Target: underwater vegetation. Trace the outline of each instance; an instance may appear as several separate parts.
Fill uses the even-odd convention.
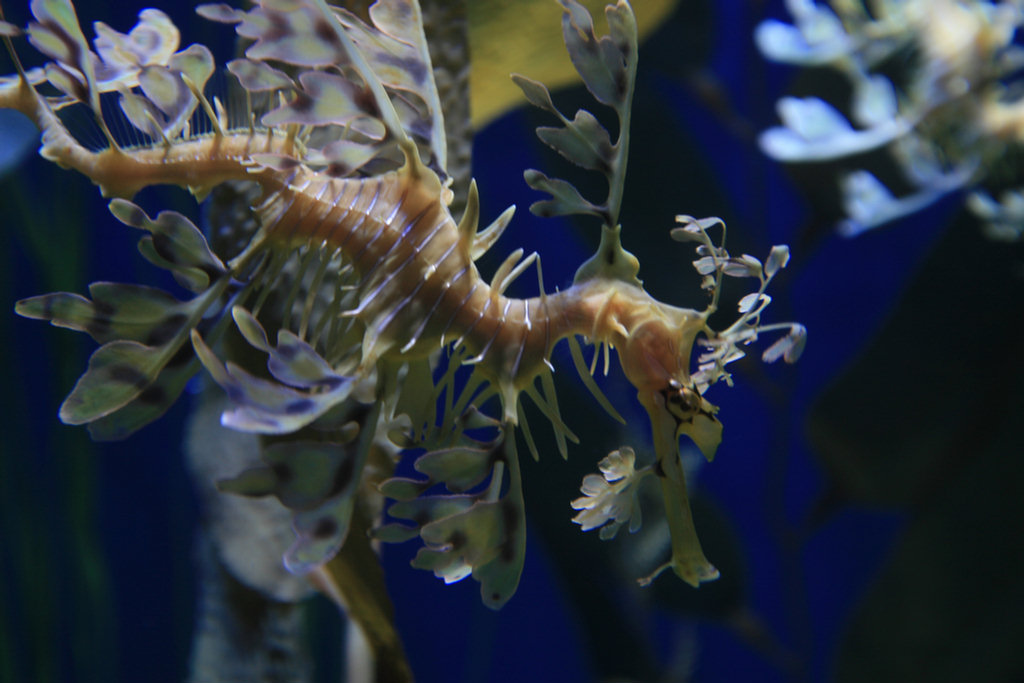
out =
[[[472,573],[450,585],[409,566],[429,543],[354,543],[381,520],[406,525],[370,485],[359,489],[344,545],[331,561],[301,577],[286,570],[282,558],[297,543],[292,519],[320,503],[325,487],[284,491],[260,453],[281,454],[295,438],[225,429],[220,416],[235,409],[202,364],[165,414],[122,441],[92,442],[86,429],[60,424],[53,416],[97,348],[92,338],[5,315],[3,387],[18,400],[6,408],[0,479],[3,593],[0,597],[0,680],[254,680],[345,680],[367,680],[374,674],[352,668],[376,652],[378,679],[458,681],[1011,680],[1021,670],[1020,641],[1021,500],[1020,365],[1015,325],[1020,309],[1019,248],[977,239],[978,219],[949,200],[905,216],[898,228],[840,240],[832,231],[841,206],[830,177],[810,165],[782,166],[761,154],[755,134],[776,122],[775,103],[788,88],[834,100],[817,87],[832,72],[777,67],[762,58],[752,36],[766,17],[793,23],[783,3],[685,2],[639,47],[619,216],[621,244],[642,264],[638,276],[652,299],[701,313],[713,299],[692,263],[695,245],[667,240],[676,214],[720,215],[729,229],[729,255],[770,255],[773,244],[793,244],[789,263],[773,275],[763,321],[800,320],[814,335],[797,365],[764,364],[757,357],[789,328],[727,367],[735,386],[711,386],[704,395],[725,427],[712,464],[687,437],[678,442],[699,547],[720,576],[694,589],[667,571],[644,588],[635,581],[672,560],[672,544],[657,478],[650,417],[611,349],[606,377],[603,349],[591,378],[626,424],[606,413],[577,370],[568,341],[554,345],[549,359],[561,423],[579,438],[560,460],[554,424],[529,396],[520,401],[539,459],[522,435],[516,444],[527,538],[516,592],[498,611],[487,608]],[[548,296],[573,289],[577,270],[601,247],[602,219],[586,213],[542,219],[523,209],[552,197],[525,184],[524,168],[570,181],[587,204],[608,204],[610,171],[582,169],[536,136],[535,129],[569,130],[550,108],[531,106],[508,71],[551,85],[560,78],[527,65],[472,64],[471,77],[510,84],[523,106],[476,131],[470,174],[464,120],[452,102],[466,102],[458,37],[432,32],[431,3],[420,3],[444,121],[454,221],[463,215],[473,175],[485,225],[512,203],[519,207],[502,237],[474,264],[489,287],[509,251],[539,252]],[[8,173],[0,192],[5,257],[3,298],[9,306],[47,291],[87,293],[90,281],[133,282],[170,292],[179,300],[196,296],[168,270],[138,257],[132,233],[87,179],[35,157]],[[297,283],[287,263],[260,308],[242,303],[268,334],[243,336],[232,310],[217,306],[196,327],[211,352],[259,379],[281,383],[268,366],[282,327],[298,336],[313,278]],[[225,266],[254,238],[259,189],[232,182],[215,188],[199,209],[189,192],[147,187],[133,200],[153,223],[167,209],[185,215]],[[374,441],[364,471],[370,477],[425,480],[416,463],[436,447],[397,450],[440,437],[448,407],[441,397],[433,434],[413,434],[403,419]],[[575,74],[563,42],[560,3],[542,2],[517,18],[554,27],[554,42],[542,43],[541,31],[504,22],[482,39],[468,10],[468,44],[488,43],[491,56],[524,42]],[[210,22],[183,5],[161,7],[188,42],[209,46],[219,66],[244,56],[233,26]],[[451,429],[464,464],[496,446],[505,410],[496,394]],[[571,122],[583,108],[617,141],[620,115],[596,100],[577,74],[577,86],[550,92],[552,106]],[[722,275],[709,329],[726,330],[737,320],[741,298],[761,288],[760,278]],[[202,93],[223,103],[229,127],[250,109],[264,114],[283,102],[244,97],[218,67]],[[96,17],[128,34],[144,4],[109,6],[75,2],[90,50]],[[322,415],[324,433],[298,432],[305,443],[357,438],[373,405],[359,401],[350,415]],[[74,103],[59,111],[69,130],[93,152],[110,147],[89,106]],[[124,120],[116,91],[100,93],[101,110],[118,144],[158,143]],[[533,262],[501,295],[527,301],[540,293]],[[403,116],[430,111],[416,95],[384,88]],[[611,492],[621,504],[601,527],[581,533],[603,510],[587,502]],[[364,165],[365,178],[397,169],[404,157],[386,154]],[[29,69],[49,60],[21,36],[13,44]],[[33,20],[29,7],[4,3],[7,20],[21,28]],[[221,492],[214,482],[241,492],[273,488],[302,511],[283,506],[276,497]],[[355,630],[340,620],[338,586],[347,586]],[[451,385],[461,391],[479,365],[456,368]],[[506,451],[503,470],[498,501],[513,494]],[[597,37],[609,34],[601,9],[590,2]],[[341,286],[353,307],[365,290],[349,280]],[[189,117],[190,131],[212,132],[203,113]],[[494,467],[479,485],[456,495],[477,495],[492,487]],[[305,67],[275,66],[300,87]],[[849,159],[897,188],[881,170],[858,156]],[[310,307],[308,329],[328,304],[324,296]],[[594,351],[578,338],[587,376]],[[998,164],[1000,182],[1013,183],[1012,165]],[[442,374],[451,366],[443,355],[426,360]],[[417,142],[426,165],[439,146]],[[299,456],[331,465],[316,447]],[[159,106],[143,125],[169,121]],[[323,149],[330,139],[313,136],[306,149]],[[227,309],[219,342],[209,333]],[[641,34],[646,6],[633,2]],[[290,321],[283,326],[284,304],[294,295]],[[352,353],[361,353],[363,338],[353,331]],[[328,262],[320,286],[335,276]],[[366,23],[365,3],[352,9]],[[720,246],[717,221],[708,234]]]

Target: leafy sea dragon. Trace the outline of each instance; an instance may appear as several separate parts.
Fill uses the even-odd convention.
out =
[[[802,163],[857,158],[868,152],[885,149],[902,173],[904,190],[895,192],[866,168],[843,173],[839,181],[844,218],[836,227],[849,237],[917,213],[950,194],[968,191],[967,207],[983,221],[985,232],[994,239],[1013,242],[1024,236],[1024,196],[1020,187],[1005,190],[997,200],[986,186],[1010,186],[1016,173],[1013,159],[1024,132],[1024,99],[1020,98],[1019,30],[1024,24],[1024,8],[1017,0],[880,0],[870,5],[842,1],[814,2],[788,0],[786,5],[794,23],[766,19],[755,31],[755,42],[768,60],[832,70],[850,84],[849,117],[820,97],[783,97],[776,106],[783,125],[766,130],[759,139],[762,150],[777,161]]]
[[[418,7],[414,0],[378,0],[369,11],[370,23],[320,0],[261,0],[245,11],[218,4],[198,7],[201,17],[231,25],[248,44],[243,56],[226,64],[246,96],[245,112],[231,112],[205,89],[216,65],[202,44],[178,50],[178,31],[160,10],[145,9],[128,35],[98,23],[91,47],[68,0],[34,0],[28,29],[0,24],[19,73],[0,82],[0,105],[23,112],[42,130],[41,156],[92,179],[121,223],[146,233],[138,244],[143,257],[170,273],[192,295],[184,300],[146,286],[100,282],[90,286],[90,298],[59,292],[17,302],[17,313],[88,333],[101,344],[58,413],[67,424],[86,424],[95,439],[121,439],[163,414],[202,365],[231,402],[220,421],[229,428],[264,435],[263,466],[221,484],[225,490],[252,495],[274,494],[293,511],[297,540],[284,558],[289,570],[306,573],[330,559],[344,542],[369,454],[383,439],[428,449],[414,464],[425,479],[392,478],[381,485],[394,520],[373,532],[384,542],[419,536],[425,544],[412,563],[450,581],[473,575],[488,606],[503,606],[519,583],[525,543],[525,519],[515,433],[518,429],[535,458],[539,450],[523,409],[525,396],[547,417],[563,457],[574,435],[560,418],[550,359],[553,347],[565,338],[581,379],[606,411],[622,420],[592,378],[600,348],[614,350],[650,419],[656,461],[637,470],[631,448],[618,449],[584,480],[575,522],[611,537],[622,523],[638,524],[632,505],[640,481],[653,476],[660,485],[672,540],[671,558],[642,582],[669,568],[693,587],[719,574],[702,552],[691,518],[678,440],[684,434],[711,460],[723,428],[704,393],[764,330],[789,330],[763,356],[795,361],[804,343],[802,325],[760,325],[767,283],[788,261],[788,248],[776,245],[766,261],[727,254],[722,221],[678,216],[673,238],[694,243],[710,303],[702,312],[661,303],[641,287],[638,260],[621,247],[618,219],[628,152],[630,107],[637,62],[636,21],[626,0],[606,7],[609,35],[596,36],[589,13],[573,0],[563,0],[563,34],[572,62],[592,96],[618,116],[617,140],[585,109],[568,119],[555,107],[545,86],[522,76],[513,77],[530,102],[556,116],[557,126],[538,128],[538,136],[570,161],[606,176],[609,194],[600,204],[584,199],[569,182],[526,170],[526,182],[552,196],[530,207],[537,215],[587,214],[602,222],[600,245],[566,290],[545,293],[536,254],[512,253],[486,282],[473,263],[492,246],[511,220],[512,206],[482,231],[475,185],[459,222],[451,216],[443,121]],[[227,180],[249,180],[260,188],[250,212],[256,227],[230,256],[216,252],[189,218],[168,210],[152,216],[129,199],[146,186],[166,183],[187,188],[199,199]],[[719,332],[710,327],[724,276],[754,277],[758,288],[740,301],[738,320]],[[71,107],[90,112],[107,144],[90,150],[64,125],[60,114]],[[540,293],[528,300],[505,296],[508,285],[536,262]],[[42,67],[26,70],[16,56],[11,39],[23,34],[48,61]],[[132,125],[138,138],[126,145],[111,132],[118,116]],[[584,362],[579,337],[597,347],[591,367]],[[267,357],[265,370],[243,361],[254,353]],[[496,396],[501,409],[488,418],[484,404]],[[692,369],[695,342],[703,348]]]

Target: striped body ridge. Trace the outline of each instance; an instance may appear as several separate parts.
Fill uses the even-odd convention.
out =
[[[490,381],[500,385],[508,416],[515,422],[515,397],[523,387],[540,373],[555,341],[572,332],[588,333],[593,327],[580,312],[569,314],[563,309],[574,302],[573,296],[557,295],[520,299],[509,297],[482,279],[471,257],[476,231],[459,227],[442,200],[440,183],[429,169],[404,166],[397,171],[370,178],[333,178],[301,168],[281,179],[263,180],[265,186],[278,187],[258,209],[263,223],[270,226],[264,241],[275,249],[307,248],[342,254],[358,274],[358,296],[353,309],[345,313],[359,318],[366,330],[359,367],[371,370],[379,358],[409,358],[431,353],[448,342],[459,341]]]

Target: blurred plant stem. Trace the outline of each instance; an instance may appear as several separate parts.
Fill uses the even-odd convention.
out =
[[[24,400],[9,401],[5,455],[0,461],[0,520],[11,558],[4,570],[11,575],[13,601],[0,603],[0,647],[5,650],[0,669],[2,680],[56,681],[61,680],[113,680],[116,645],[109,570],[100,549],[97,517],[95,448],[85,431],[57,426],[40,435],[34,432],[31,406]],[[26,272],[19,260],[32,265],[33,286],[46,291],[80,289],[89,268],[82,258],[87,252],[84,219],[89,213],[84,195],[93,188],[65,185],[66,172],[35,162],[22,167],[23,172],[6,178],[0,187],[0,209],[11,229],[2,231],[0,247],[7,258],[0,287],[5,301],[13,301],[21,291],[10,276]],[[16,341],[13,315],[0,316],[0,338],[6,358],[16,359],[3,386],[9,397],[48,396],[45,403],[53,409],[80,373],[85,357],[80,339],[59,333],[48,338],[49,372],[40,380],[45,392],[35,391],[16,367],[20,349]],[[32,202],[22,178],[27,174],[51,188],[60,188],[60,202]],[[61,656],[56,644],[69,643],[70,657]],[[25,632],[25,647],[18,647],[15,632]]]

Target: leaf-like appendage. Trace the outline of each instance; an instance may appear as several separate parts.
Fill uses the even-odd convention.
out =
[[[460,493],[468,490],[484,481],[491,471],[495,460],[495,449],[461,446],[429,452],[419,457],[414,464],[416,470],[428,476],[434,482],[444,482],[450,491]]]
[[[510,494],[496,501],[484,501],[472,495],[422,496],[409,501],[394,503],[388,513],[397,519],[416,520],[416,526],[386,525],[375,535],[383,540],[407,540],[417,529],[425,544],[412,561],[413,566],[431,571],[447,583],[459,581],[471,575],[480,582],[482,599],[490,608],[499,609],[514,593],[522,568],[525,533],[521,496]]]
[[[89,424],[89,430],[95,440],[122,439],[162,415],[175,401],[199,367],[185,343],[187,332],[195,325],[209,304],[210,296],[182,302],[163,291],[139,285],[99,282],[90,285],[91,300],[78,295],[61,292],[30,298],[17,303],[16,312],[23,316],[50,321],[53,325],[85,332],[103,345],[92,354],[88,368],[61,407],[60,418],[70,424]]]
[[[320,388],[334,390],[350,382],[350,378],[339,374],[309,344],[287,329],[279,329],[276,346],[271,346],[266,332],[261,323],[247,310],[236,305],[231,311],[234,320],[243,337],[255,348],[268,354],[268,370],[279,381],[289,386],[307,389]]]
[[[800,6],[795,26],[772,19],[764,21],[755,30],[755,43],[767,59],[794,64],[817,65],[827,64],[849,55],[856,45],[846,32],[841,21],[830,8],[824,5],[808,3]]]
[[[374,537],[387,542],[402,542],[419,534],[424,544],[412,562],[415,567],[429,570],[449,584],[471,575],[480,582],[483,602],[494,610],[500,608],[514,593],[521,572],[525,548],[525,515],[519,467],[510,425],[499,429],[497,437],[490,442],[478,443],[464,437],[464,444],[425,453],[415,462],[415,469],[429,476],[427,480],[392,478],[380,485],[381,493],[397,501],[388,508],[389,517],[413,522],[412,526],[400,523],[385,524],[374,531]],[[443,483],[455,495],[424,495],[438,483]],[[499,496],[506,470],[508,474],[507,492]],[[478,486],[484,490],[469,493]]]
[[[476,501],[476,496],[468,495],[452,495],[450,496],[420,496],[407,500],[401,500],[391,505],[388,511],[389,516],[399,519],[412,521],[423,520],[421,526],[431,521],[440,519],[468,510]],[[403,481],[401,480],[390,480],[381,486],[383,491],[393,481]]]
[[[316,509],[297,513],[293,520],[293,528],[297,536],[296,540],[284,555],[285,567],[294,574],[303,575],[329,561],[341,548],[346,538],[351,521],[354,496],[339,496],[330,500]]]
[[[341,444],[326,442],[288,441],[275,443],[263,448],[262,458],[268,465],[246,471],[234,478],[217,483],[221,491],[250,496],[275,495],[283,505],[293,510],[306,511],[312,510],[337,497],[352,495],[358,482],[354,472],[355,454]]]
[[[748,254],[743,254],[738,257],[731,257],[721,260],[722,274],[733,277],[762,277],[763,266],[760,260]]]
[[[252,59],[265,60],[269,59],[302,67],[318,67],[341,66],[347,64],[348,60],[343,47],[329,26],[325,26],[326,19],[319,8],[313,2],[296,2],[288,0],[265,0],[256,7],[248,12],[231,15],[230,20],[240,22],[236,30],[239,36],[253,40],[253,44],[246,49],[246,56]],[[213,14],[206,14],[207,18],[213,18]]]
[[[159,121],[159,134],[153,137],[170,139],[177,136],[199,103],[179,74],[164,66],[146,66],[139,74],[140,85],[147,98],[161,114]],[[147,134],[152,133],[133,119],[132,124]]]
[[[443,173],[447,164],[447,150],[440,99],[434,78],[419,5],[411,0],[378,0],[368,10],[374,26],[368,26],[346,11],[339,11],[338,15],[356,46],[366,59],[374,73],[387,88],[414,94],[422,101],[424,107],[398,107],[404,128],[428,146],[433,158],[427,162]]]
[[[608,196],[599,204],[583,199],[575,188],[566,180],[550,179],[536,171],[527,171],[526,180],[531,187],[552,194],[553,199],[535,203],[530,209],[534,214],[545,216],[577,213],[594,215],[602,219],[605,228],[611,230],[617,225],[625,177],[628,148],[630,111],[635,79],[638,42],[636,20],[628,3],[622,0],[605,8],[610,34],[599,37],[595,35],[593,22],[588,10],[575,0],[561,0],[564,10],[562,21],[564,41],[572,62],[587,88],[597,101],[614,109],[618,118],[618,139],[612,143],[610,134],[589,111],[580,109],[571,120],[556,108],[544,84],[515,74],[513,79],[531,103],[555,115],[562,126],[537,128],[538,137],[568,160],[586,169],[601,172],[608,180]],[[589,277],[601,267],[596,261],[582,269]],[[611,250],[616,254],[622,251],[616,230],[610,238],[615,242]]]
[[[288,385],[304,388],[322,388],[335,389],[344,384],[349,382],[350,378],[337,374],[322,356],[317,353],[312,347],[289,330],[282,329],[278,331],[277,346],[270,350],[268,369],[275,378]]]
[[[969,195],[967,201],[967,206],[976,216],[985,221],[984,228],[987,235],[993,239],[1004,241],[1016,241],[1024,237],[1024,195],[1019,188],[1003,192],[998,201],[986,192],[976,191]]]
[[[806,342],[806,328],[799,324],[793,324],[787,334],[775,342],[763,352],[762,359],[766,362],[773,362],[782,357],[786,363],[794,363],[801,355]]]
[[[634,470],[635,453],[631,447],[624,447],[611,453],[599,462],[599,467],[603,476],[588,473],[583,480],[580,491],[585,495],[571,502],[572,508],[581,511],[571,520],[580,525],[584,532],[600,527],[599,535],[604,541],[613,538],[617,533],[619,528],[628,522],[630,533],[634,533],[640,528],[642,519],[638,496],[638,486],[644,477],[652,473],[650,469]]]
[[[226,272],[226,267],[210,248],[201,232],[188,218],[174,211],[163,211],[153,220],[140,207],[126,200],[116,199],[109,204],[112,214],[125,225],[150,232],[153,237],[141,239],[139,247],[144,256],[155,265],[172,271],[181,284],[193,291],[200,292],[206,289],[212,276]]]
[[[60,418],[64,423],[76,425],[85,424],[110,414],[136,399],[151,384],[167,361],[166,348],[146,346],[137,342],[118,340],[103,345],[91,355],[86,373],[81,376],[73,389],[60,408]]]
[[[535,106],[556,115],[559,115],[559,111],[552,102],[550,93],[544,84],[519,74],[512,74],[511,78],[521,89],[529,102]]]
[[[384,137],[383,125],[371,117],[371,112],[360,106],[359,86],[335,74],[318,71],[307,71],[299,75],[302,90],[296,98],[265,115],[262,120],[264,125],[275,126],[290,123],[309,125],[350,125],[358,119],[364,119],[355,128],[363,134],[378,140]]]
[[[143,66],[138,73],[138,82],[147,99],[161,112],[160,120],[160,135],[165,139],[172,139],[182,132],[199,103],[195,93],[201,93],[214,70],[214,59],[209,50],[203,45],[194,45],[173,55],[166,66],[159,64]],[[148,133],[146,126],[141,126],[135,119],[131,119],[133,125]]]
[[[115,83],[127,88],[133,87],[138,84],[137,76],[141,65],[167,65],[178,48],[180,36],[177,28],[163,11],[149,8],[139,12],[139,22],[126,34],[119,33],[102,22],[95,22],[96,37],[94,44],[99,57],[96,74],[103,92],[113,90]]]
[[[532,204],[529,210],[536,215],[546,217],[559,215],[578,214],[602,215],[601,207],[595,206],[583,198],[572,184],[562,179],[548,177],[539,171],[533,169],[529,169],[523,173],[527,184],[534,188],[552,194],[552,199],[539,201]]]
[[[247,13],[224,5],[203,5],[198,13],[214,21],[237,24],[237,34],[255,41],[246,51],[244,60],[233,60],[228,66],[248,92],[283,96],[283,103],[263,117],[262,124],[269,126],[291,123],[334,128],[326,135],[319,136],[324,148],[312,148],[305,161],[327,165],[330,175],[350,175],[374,157],[389,158],[401,156],[385,152],[396,142],[409,154],[415,140],[431,152],[427,163],[443,176],[446,163],[446,146],[442,113],[418,5],[411,0],[379,0],[370,9],[371,26],[347,10],[328,6],[323,0],[265,0]],[[299,68],[298,84],[269,63],[279,63]],[[349,143],[343,147],[331,146],[340,138]],[[357,151],[351,145],[370,142]]]
[[[264,447],[261,455],[265,464],[245,471],[231,479],[217,483],[221,491],[255,497],[274,495],[284,505],[295,512],[292,523],[297,538],[284,555],[284,565],[293,574],[305,574],[331,560],[342,547],[348,534],[369,453],[379,445],[378,432],[381,409],[377,402],[361,419],[330,430],[331,441],[294,439],[276,441]],[[193,334],[193,343],[201,360],[236,405],[236,409],[222,413],[222,423],[226,426],[256,433],[268,431],[263,427],[272,426],[274,433],[293,433],[307,424],[321,408],[330,407],[347,398],[351,384],[327,392],[307,394],[309,404],[300,408],[300,420],[294,422],[279,410],[282,406],[274,402],[298,392],[251,376],[230,363],[222,364],[198,335]],[[243,309],[235,308],[233,314],[244,334],[260,346],[266,346],[266,336],[258,322]],[[272,354],[288,347],[280,345]]]
[[[41,53],[75,70],[77,74],[53,63],[53,69],[48,69],[47,78],[53,73],[62,76],[56,79],[50,79],[51,84],[75,99],[89,106],[99,114],[99,93],[94,87],[96,82],[91,51],[82,32],[73,6],[69,0],[35,0],[30,7],[38,22],[31,22],[28,28],[29,40]]]
[[[226,65],[227,69],[237,78],[244,89],[252,93],[280,90],[291,90],[296,87],[294,82],[288,74],[265,63],[260,61],[242,58],[230,61]]]
[[[139,23],[127,34],[121,34],[101,22],[96,23],[95,51],[91,50],[83,35],[72,5],[68,0],[40,0],[31,4],[36,21],[29,25],[28,34],[34,46],[55,61],[44,64],[42,72],[51,85],[65,95],[44,97],[55,110],[77,101],[91,108],[108,142],[116,148],[117,142],[106,122],[100,100],[101,93],[120,91],[121,108],[133,126],[153,139],[168,141],[181,134],[198,104],[203,87],[214,70],[212,54],[204,47],[197,44],[176,53],[180,38],[178,30],[164,13],[154,9],[146,9],[139,13]],[[58,159],[66,157],[66,141],[58,142],[62,135],[44,136],[44,157]],[[59,123],[50,121],[47,126],[59,131]]]
[[[794,323],[760,324],[760,316],[772,299],[765,291],[769,283],[789,263],[789,248],[784,245],[773,245],[765,262],[746,253],[733,258],[725,248],[725,223],[718,217],[697,219],[687,215],[676,215],[678,226],[671,231],[672,239],[682,242],[695,242],[698,256],[692,265],[703,278],[702,287],[712,293],[712,300],[707,311],[716,311],[724,277],[757,278],[759,289],[742,297],[738,303],[739,318],[719,333],[707,328],[698,343],[707,349],[697,358],[698,368],[690,378],[701,395],[712,384],[722,380],[731,385],[731,377],[724,367],[745,356],[744,347],[757,340],[760,333],[782,329],[790,329],[788,337],[776,342],[763,353],[763,360],[770,363],[782,356],[789,362],[794,362],[802,351],[804,331],[802,326]],[[717,445],[721,437],[721,424],[708,412],[705,420],[695,419],[688,433],[695,442]],[[722,229],[721,241],[716,245],[709,235],[710,229],[718,227]],[[701,450],[707,455],[714,450],[701,445]]]
[[[635,19],[627,3],[621,2],[617,5],[609,5],[606,9],[611,35],[595,37],[593,22],[588,10],[574,0],[561,0],[565,11],[562,19],[564,40],[572,62],[592,95],[603,104],[619,109],[627,104],[632,86],[630,68],[631,62],[635,62],[637,46],[637,29]]]
[[[432,570],[435,574],[449,582],[449,577],[463,578],[469,570],[480,583],[483,602],[492,609],[499,609],[514,593],[522,570],[525,529],[522,523],[524,513],[521,502],[516,496],[508,496],[494,502],[477,502],[466,511],[439,519],[424,526],[420,533],[426,545],[413,560],[413,566]]]
[[[157,107],[145,97],[131,93],[122,93],[119,103],[122,112],[134,128],[152,138],[160,140],[163,134],[165,119]]]
[[[777,108],[784,126],[772,128],[760,134],[759,144],[764,152],[777,160],[795,162],[829,160],[866,152],[883,146],[910,132],[912,126],[909,121],[899,116],[879,121],[867,129],[854,129],[844,115],[831,105],[818,98],[812,97],[802,98],[786,97],[779,100]]]
[[[223,3],[216,4],[206,4],[198,5],[195,10],[198,15],[210,21],[229,24],[237,24],[242,22],[246,17],[247,13],[242,10],[234,8],[227,4]]]
[[[327,164],[326,173],[338,177],[352,175],[380,154],[380,150],[373,146],[366,144],[361,144],[348,140],[337,140],[327,145],[321,150],[324,160]]]
[[[110,441],[123,439],[162,416],[178,398],[188,383],[199,369],[199,365],[188,346],[183,346],[161,371],[137,398],[118,409],[89,423],[87,428],[92,439],[98,441]]]
[[[76,294],[61,292],[32,297],[16,303],[16,313],[26,317],[50,321],[55,326],[85,332],[101,344],[120,339],[151,345],[163,344],[181,329],[187,315],[195,311],[194,301],[182,302],[161,290],[140,285],[103,282],[90,284],[91,300]]]
[[[774,245],[771,249],[767,260],[764,267],[764,272],[767,277],[773,277],[776,273],[787,265],[789,261],[790,255],[789,249],[787,245]]]
[[[222,414],[222,422],[225,426],[242,431],[267,434],[285,434],[295,432],[319,418],[332,408],[348,398],[353,387],[352,379],[335,375],[321,383],[330,387],[325,391],[300,391],[289,386],[254,376],[234,363],[221,361],[205,343],[197,332],[192,331],[193,345],[200,360],[214,379],[226,392],[234,407]]]
[[[261,323],[246,309],[240,306],[236,306],[231,309],[231,313],[234,320],[239,331],[250,345],[259,350],[269,353],[271,348],[267,334]]]
[[[414,500],[426,491],[432,484],[432,482],[399,477],[395,477],[385,481],[380,484],[379,489],[382,495],[397,501],[406,502]]]
[[[93,353],[87,369],[61,407],[60,419],[71,424],[88,424],[94,440],[121,439],[162,415],[173,404],[199,366],[186,342],[189,334],[210,309],[218,304],[228,284],[226,267],[212,251],[197,228],[185,217],[174,212],[162,212],[154,221],[140,207],[120,199],[111,203],[112,213],[126,224],[151,233],[138,242],[141,253],[154,264],[167,269],[184,285],[200,295],[184,302],[160,290],[135,284],[100,282],[89,285],[92,299],[61,292],[26,299],[16,304],[16,312],[27,317],[48,320],[54,325],[85,332],[103,345]]]
[[[561,128],[545,127],[536,128],[538,137],[568,160],[586,169],[607,172],[615,162],[614,155],[615,151],[608,132],[591,113],[581,109],[577,111],[574,119]]]

